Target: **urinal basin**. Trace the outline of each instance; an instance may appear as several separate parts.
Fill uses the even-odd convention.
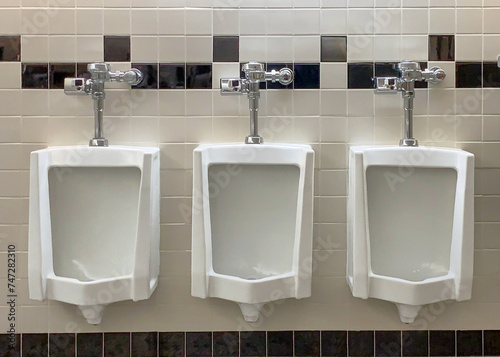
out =
[[[310,260],[312,253],[312,201],[314,153],[309,145],[277,144],[223,144],[199,146],[194,152],[192,278],[192,295],[200,298],[215,297],[238,302],[247,321],[255,321],[263,304],[270,301],[291,297],[300,298],[310,296]],[[298,279],[300,269],[302,279]]]
[[[159,262],[159,150],[154,148],[109,146],[105,147],[70,146],[66,147],[53,147],[31,153],[30,184],[29,251],[28,265],[30,298],[36,300],[51,299],[78,305],[90,323],[99,323],[102,310],[108,303],[130,299],[135,301],[149,298],[158,283]]]
[[[416,307],[411,314],[416,315],[421,305],[449,299],[460,301],[470,299],[472,282],[473,242],[473,224],[474,220],[473,203],[474,155],[461,150],[441,148],[414,147],[380,147],[360,146],[350,148],[348,215],[348,253],[347,278],[354,296],[364,298],[372,297],[394,302],[406,307],[398,306],[400,311]],[[407,319],[401,314],[403,322],[412,322]]]

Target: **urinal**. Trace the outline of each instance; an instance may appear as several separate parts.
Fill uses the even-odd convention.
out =
[[[192,234],[192,295],[201,298],[214,297],[234,301],[239,304],[246,321],[257,321],[260,310],[266,302],[293,297],[298,299],[311,296],[311,281],[313,178],[313,151],[309,145],[263,144],[258,145],[236,144],[221,145],[203,145],[194,150],[194,168]]]
[[[429,147],[419,147],[417,141],[412,136],[412,98],[405,98],[405,136],[399,146],[352,146],[349,153],[348,241],[347,279],[353,295],[364,299],[375,298],[393,302],[397,305],[401,321],[405,323],[413,323],[423,305],[445,300],[463,301],[471,298],[473,268],[474,232],[474,154],[456,149]],[[410,85],[377,78],[379,84],[392,83],[393,88],[404,88],[403,95],[415,95]],[[407,69],[402,65],[403,78],[418,78],[419,69],[415,65],[413,74],[404,73]]]
[[[47,299],[78,305],[87,321],[92,324],[100,323],[102,310],[109,303],[130,299],[136,301],[149,298],[157,285],[159,270],[159,154],[158,148],[113,146],[107,147],[70,146],[66,147],[51,147],[31,153],[29,224],[29,254],[28,265],[30,298],[41,301]]]
[[[221,80],[221,89],[235,93],[238,89],[227,87],[237,85],[240,89],[252,87],[250,95],[254,99],[250,105],[253,109],[252,132],[246,139],[246,144],[232,144],[202,145],[194,150],[192,228],[192,279],[191,292],[193,296],[201,298],[213,297],[237,302],[246,321],[253,322],[258,320],[261,309],[265,303],[286,298],[308,298],[311,292],[313,205],[313,186],[314,152],[309,145],[281,144],[263,144],[262,138],[257,133],[257,120],[259,81],[265,81],[265,72],[260,64],[252,62],[243,66],[248,78],[256,78],[249,83],[244,80]],[[282,71],[282,76],[292,76],[291,72]]]

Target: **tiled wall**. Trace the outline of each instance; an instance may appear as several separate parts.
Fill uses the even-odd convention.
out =
[[[295,356],[308,357],[339,357],[354,356],[358,357],[401,356],[415,357],[432,356],[500,356],[500,331],[488,330],[483,331],[479,330],[454,331],[448,330],[412,331],[290,331],[260,331],[182,332],[88,333],[23,334],[15,336],[17,346],[12,354],[18,356],[21,351],[23,356],[43,357],[48,356],[71,356],[86,357],[113,356],[154,357],[158,356],[173,357],[195,356],[200,357],[250,357],[254,356],[287,357]],[[0,334],[0,354],[5,357],[9,340]]]
[[[8,331],[8,307],[3,296],[7,285],[7,245],[13,241],[17,249],[17,333],[45,333],[167,331],[307,330],[467,330],[500,329],[500,116],[500,70],[493,65],[500,50],[500,0],[487,0],[235,0],[21,0],[2,0],[0,4],[0,33],[4,50],[0,54],[0,295],[0,331]],[[76,307],[55,301],[37,302],[28,299],[27,276],[27,247],[29,152],[51,145],[87,144],[93,130],[92,102],[89,97],[65,96],[60,87],[63,76],[83,72],[85,62],[107,59],[114,69],[128,69],[134,62],[149,74],[139,90],[118,84],[107,85],[105,133],[111,144],[160,146],[161,152],[161,267],[159,287],[150,300],[134,303],[129,301],[112,304],[106,309],[101,326],[88,326]],[[390,63],[406,59],[416,60],[428,66],[440,65],[449,75],[442,84],[417,89],[415,135],[421,144],[463,148],[476,154],[476,245],[473,298],[462,303],[443,302],[425,307],[414,325],[401,324],[394,304],[373,299],[367,301],[353,298],[345,281],[347,154],[349,144],[398,144],[402,127],[402,101],[399,95],[377,97],[369,87],[371,75],[390,73]],[[236,303],[213,299],[203,300],[190,297],[190,207],[192,175],[192,150],[200,143],[242,141],[248,133],[247,98],[220,96],[218,89],[218,78],[239,76],[240,63],[255,59],[268,64],[268,69],[287,64],[296,70],[297,78],[293,88],[283,89],[273,86],[262,92],[260,130],[266,141],[310,143],[316,151],[313,297],[301,301],[287,300],[266,306],[261,321],[251,326],[243,321]]]

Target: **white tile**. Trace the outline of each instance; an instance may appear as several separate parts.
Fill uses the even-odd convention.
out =
[[[293,0],[293,6],[296,8],[315,7],[319,7],[320,5],[320,0]]]
[[[409,8],[424,7],[428,7],[428,4],[429,0],[402,0],[402,6],[405,7]]]
[[[396,36],[385,35],[383,36],[374,36],[374,61],[398,61],[401,57],[401,36]]]
[[[207,90],[187,90],[186,93],[186,114],[189,116],[208,116],[212,115],[212,95],[211,91]]]
[[[256,61],[267,62],[266,47],[266,37],[262,36],[240,36],[240,62]]]
[[[267,25],[266,10],[262,9],[241,9],[239,13],[239,33],[242,35],[265,35],[267,31]],[[290,18],[289,21],[293,21]]]
[[[483,140],[486,141],[500,141],[500,117],[498,116],[484,116],[483,119]]]
[[[348,62],[359,61],[372,61],[374,56],[374,36],[358,35],[360,36],[347,36],[347,58]]]
[[[294,11],[291,9],[282,8],[284,9],[269,9],[266,11],[267,21],[267,33],[270,35],[286,35],[293,34],[294,30],[293,25],[294,25],[293,21]]]
[[[345,8],[347,5],[347,0],[322,0],[321,3],[322,8]]]
[[[402,9],[402,34],[428,34],[428,20],[429,18],[427,9]]]
[[[102,8],[103,6],[103,0],[76,0],[76,7],[96,7]]]
[[[482,114],[482,105],[483,99],[482,90],[479,88],[470,89],[462,88],[460,89],[456,89],[456,110],[457,114]]]
[[[374,5],[374,0],[348,0],[348,7],[373,7]]]
[[[496,88],[486,88],[484,89],[483,90],[483,114],[488,115],[498,115],[500,112],[500,100],[498,100],[500,93],[500,89]]]
[[[402,13],[400,8],[392,8],[390,9],[375,9],[374,16],[374,34],[401,34],[401,21]]]
[[[71,35],[75,34],[76,30],[76,11],[73,9],[57,9],[57,11],[54,10],[52,14],[49,15],[50,19],[49,26],[49,34],[64,35]]]
[[[21,45],[22,49],[21,54],[21,58],[22,62],[43,62],[48,62],[48,37],[42,36],[21,36]]]
[[[3,143],[19,143],[21,138],[21,116],[15,117],[2,116],[0,119],[0,141]],[[19,194],[15,194],[17,195],[12,196],[19,196]]]
[[[103,41],[102,36],[79,36],[76,40],[77,62],[89,62],[102,61],[104,60],[103,47]]]
[[[44,116],[48,115],[48,96],[49,90],[44,90],[36,89],[30,90],[24,89],[26,90],[22,90],[22,94],[21,99],[22,103],[28,103],[31,105],[22,105],[22,109],[21,114],[24,116]]]
[[[212,91],[213,107],[213,113],[214,117],[221,116],[228,116],[235,117],[239,116],[240,112],[240,101],[248,100],[248,98],[241,96],[222,96],[219,91]],[[229,66],[233,66],[233,70],[225,75],[224,74],[224,78],[233,78],[238,76],[237,73],[239,73],[239,64],[236,69],[233,63]],[[217,81],[217,83],[214,83],[214,88],[220,88],[220,81]],[[217,73],[216,75],[221,79],[221,75]]]
[[[372,142],[374,139],[374,118],[370,117],[353,117],[348,119],[347,140],[348,143],[363,143]]]
[[[158,63],[158,37],[154,36],[131,36],[131,62],[154,63]]]
[[[455,100],[454,91],[450,89],[429,89],[429,114],[434,115],[449,115],[455,113]]]
[[[103,19],[104,33],[107,35],[130,35],[131,31],[131,26],[130,9],[104,9],[104,15]]]
[[[374,115],[379,118],[390,116],[403,116],[403,101],[400,96],[390,95],[375,95],[374,100]]]
[[[154,35],[158,34],[158,11],[151,9],[133,9],[131,12],[131,35]]]
[[[267,62],[293,62],[294,54],[294,45],[292,36],[267,36]]]
[[[103,35],[104,14],[103,9],[79,9],[76,13],[76,35]]]
[[[186,97],[186,90],[159,90],[159,115],[164,116],[181,116],[185,115]]]
[[[375,0],[375,7],[378,8],[396,8],[401,7],[401,4],[402,0]]]
[[[347,137],[347,119],[344,117],[321,117],[321,142],[345,142]]]
[[[428,68],[436,67],[440,67],[445,71],[446,75],[445,79],[441,82],[437,84],[430,84],[428,88],[455,88],[455,62],[447,62],[443,61],[439,62],[428,61]]]
[[[430,0],[430,7],[455,7],[456,3],[456,0]]]
[[[50,36],[49,39],[49,62],[76,62],[76,37],[58,36]]]
[[[338,34],[342,35],[347,33],[347,10],[343,9],[322,9],[321,12],[321,17],[320,21],[321,25],[320,33],[324,35],[329,34]]]
[[[234,9],[213,9],[213,31],[214,35],[239,35],[239,11]]]
[[[184,0],[158,0],[158,4],[159,8],[182,8],[186,6],[186,1]],[[233,0],[230,2],[235,2],[239,0]],[[215,4],[214,7],[216,7]]]
[[[0,62],[0,72],[3,73],[2,80],[0,84],[0,89],[21,89],[21,62]]]
[[[212,36],[187,36],[186,39],[186,62],[212,62],[212,55],[213,57],[212,48]],[[241,46],[241,39],[240,44]]]
[[[21,9],[12,9],[8,8],[4,9],[0,12],[0,32],[4,35],[19,35],[21,32]],[[25,26],[23,23],[23,29]]]
[[[186,18],[186,34],[191,35],[212,35],[212,9],[187,9],[185,14]]]
[[[373,117],[374,113],[374,95],[375,95],[373,90],[366,90],[351,90],[347,92],[348,115],[350,117]]]
[[[316,9],[297,9],[293,11],[294,17],[293,15],[294,32],[295,34],[304,35],[309,35],[318,34],[320,29],[320,11]]]
[[[294,116],[308,116],[319,115],[320,109],[320,95],[319,90],[294,90],[293,97],[293,112]]]
[[[500,22],[498,21],[500,14],[500,9],[498,8],[492,8],[490,9],[485,9],[483,10],[484,22],[484,33],[491,33],[498,34],[500,31]]]
[[[482,56],[483,52],[482,45],[482,36],[466,35],[455,35],[455,61],[482,61]]]
[[[182,63],[186,62],[186,41],[185,37],[181,36],[171,37],[163,36],[158,37],[159,58],[159,62]]]
[[[428,58],[428,36],[421,35],[423,36],[401,36],[401,59],[409,59],[417,61],[426,61]]]
[[[347,91],[343,90],[321,90],[321,115],[338,116],[343,116],[347,115]]]
[[[498,35],[487,35],[483,37],[484,48],[483,51],[484,51],[483,56],[483,61],[495,61],[496,63],[498,55],[500,55],[500,36]]]
[[[294,47],[295,51],[294,56],[294,62],[320,62],[320,40],[319,36],[294,36]]]
[[[457,19],[457,33],[482,33],[483,17],[482,19],[483,13],[481,9],[461,8],[456,9]]]
[[[31,35],[48,34],[48,30],[50,19],[49,17],[43,9],[23,8],[21,14],[21,27],[23,35]]]
[[[343,89],[347,88],[347,63],[321,63],[320,65],[321,89]]]
[[[482,129],[483,128],[482,121],[480,116],[457,116],[456,141],[482,141]]]
[[[285,7],[292,8],[293,6],[293,0],[268,0],[267,3],[267,8],[278,8]]]
[[[451,34],[455,33],[455,9],[441,8],[431,8],[429,11],[430,20],[429,21],[429,32],[435,34]]]
[[[373,34],[374,30],[374,11],[366,9],[349,9],[347,15],[348,15],[347,22],[348,29],[348,34]]]
[[[185,26],[185,21],[186,21],[184,9],[171,9],[167,10],[158,10],[159,24],[159,34],[170,35],[182,35],[186,33]]]
[[[482,0],[457,0],[457,6],[470,7],[481,7],[482,5]]]

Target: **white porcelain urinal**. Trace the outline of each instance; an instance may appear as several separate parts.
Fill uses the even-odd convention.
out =
[[[159,152],[157,148],[111,146],[105,147],[71,146],[67,147],[53,147],[31,153],[29,232],[29,254],[28,261],[30,298],[36,300],[50,299],[77,305],[89,323],[99,325],[104,307],[110,303],[131,299],[135,301],[149,298],[158,283],[159,264]]]
[[[309,145],[275,144],[248,145],[244,144],[200,145],[194,152],[193,220],[192,245],[192,295],[201,298],[214,297],[238,302],[246,321],[257,322],[262,306],[267,302],[287,298],[303,298],[311,295],[313,180],[314,152]]]
[[[471,296],[473,264],[474,184],[474,157],[471,153],[454,149],[417,147],[373,147],[362,146],[350,148],[348,215],[348,250],[347,279],[354,296],[366,299],[372,297],[396,303],[402,322],[413,323],[423,305],[445,300],[468,300]]]

